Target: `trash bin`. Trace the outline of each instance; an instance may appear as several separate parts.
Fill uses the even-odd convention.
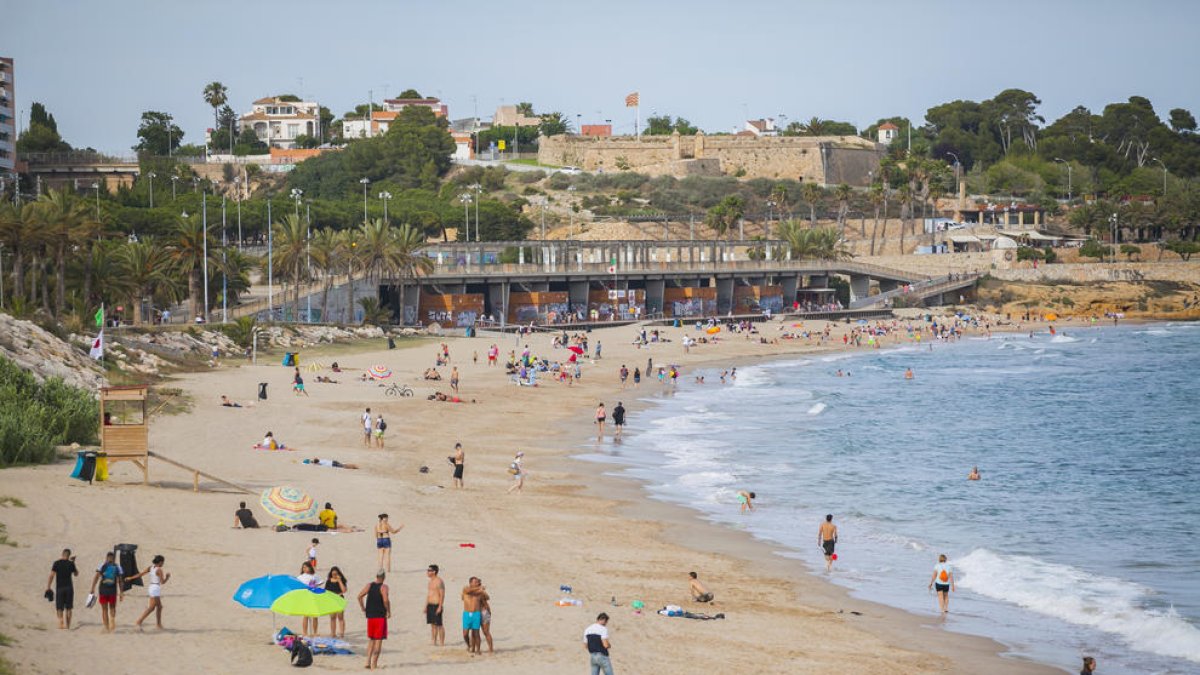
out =
[[[114,553],[120,566],[124,572],[126,578],[139,572],[135,553],[138,547],[134,544],[126,544],[122,543],[114,547]],[[123,581],[123,591],[128,591],[133,585],[144,586],[142,579],[139,578],[132,581]]]
[[[98,482],[103,481],[107,481],[109,473],[108,468],[107,453],[101,452],[96,454],[94,480]]]
[[[675,319],[674,321],[673,319],[673,327],[678,328],[682,327],[681,326],[681,322],[679,319]]]
[[[297,354],[290,352],[285,352],[282,362],[282,366],[291,367],[297,366]]]
[[[91,483],[94,477],[96,468],[96,453],[92,451],[87,451],[81,450],[77,452],[77,461],[73,471],[70,477]]]
[[[267,393],[267,389],[268,383],[264,382],[260,382],[258,385],[259,388],[258,393],[258,398],[261,400],[266,400],[268,397]]]

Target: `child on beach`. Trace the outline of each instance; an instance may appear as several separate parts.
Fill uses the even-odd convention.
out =
[[[740,512],[744,514],[748,511],[754,511],[752,500],[756,498],[756,492],[738,491],[737,496],[740,506]]]
[[[317,567],[317,548],[319,544],[319,539],[313,538],[310,546],[307,551],[307,561],[314,571]]]

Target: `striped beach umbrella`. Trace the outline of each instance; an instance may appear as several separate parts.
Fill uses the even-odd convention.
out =
[[[301,521],[315,518],[319,508],[313,498],[300,489],[288,486],[280,486],[264,490],[261,495],[260,504],[268,513],[277,518],[287,521]]]
[[[386,366],[377,364],[368,369],[368,372],[373,379],[384,379],[388,378],[392,375],[392,371]]]

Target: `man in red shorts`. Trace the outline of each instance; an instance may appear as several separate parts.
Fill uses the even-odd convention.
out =
[[[367,636],[369,640],[366,669],[376,669],[382,646],[382,640],[387,639],[387,621],[390,617],[390,602],[389,589],[384,582],[386,574],[382,569],[377,572],[375,581],[367,585],[357,596],[358,602],[367,619]]]
[[[120,565],[116,563],[114,553],[110,551],[106,555],[105,561],[97,569],[91,587],[90,593],[95,594],[99,587],[99,600],[105,632],[115,631],[116,623],[115,615],[118,598],[123,600],[123,570]]]

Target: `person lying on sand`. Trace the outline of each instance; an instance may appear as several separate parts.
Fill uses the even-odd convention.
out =
[[[316,382],[321,383],[330,383],[335,384],[339,383],[339,382],[328,377],[319,375],[315,379]]]
[[[349,463],[344,463],[337,460],[329,459],[312,458],[302,460],[303,464],[314,466],[319,466],[335,468],[353,469],[356,470],[360,468],[358,465]]]
[[[427,400],[433,400],[442,402],[465,403],[465,400],[456,395],[451,395],[449,396],[439,391],[432,394],[427,397]],[[476,399],[471,399],[470,403],[476,403]]]
[[[237,402],[229,400],[227,396],[223,395],[221,397],[221,406],[225,407],[240,408],[244,407],[243,405]]]

